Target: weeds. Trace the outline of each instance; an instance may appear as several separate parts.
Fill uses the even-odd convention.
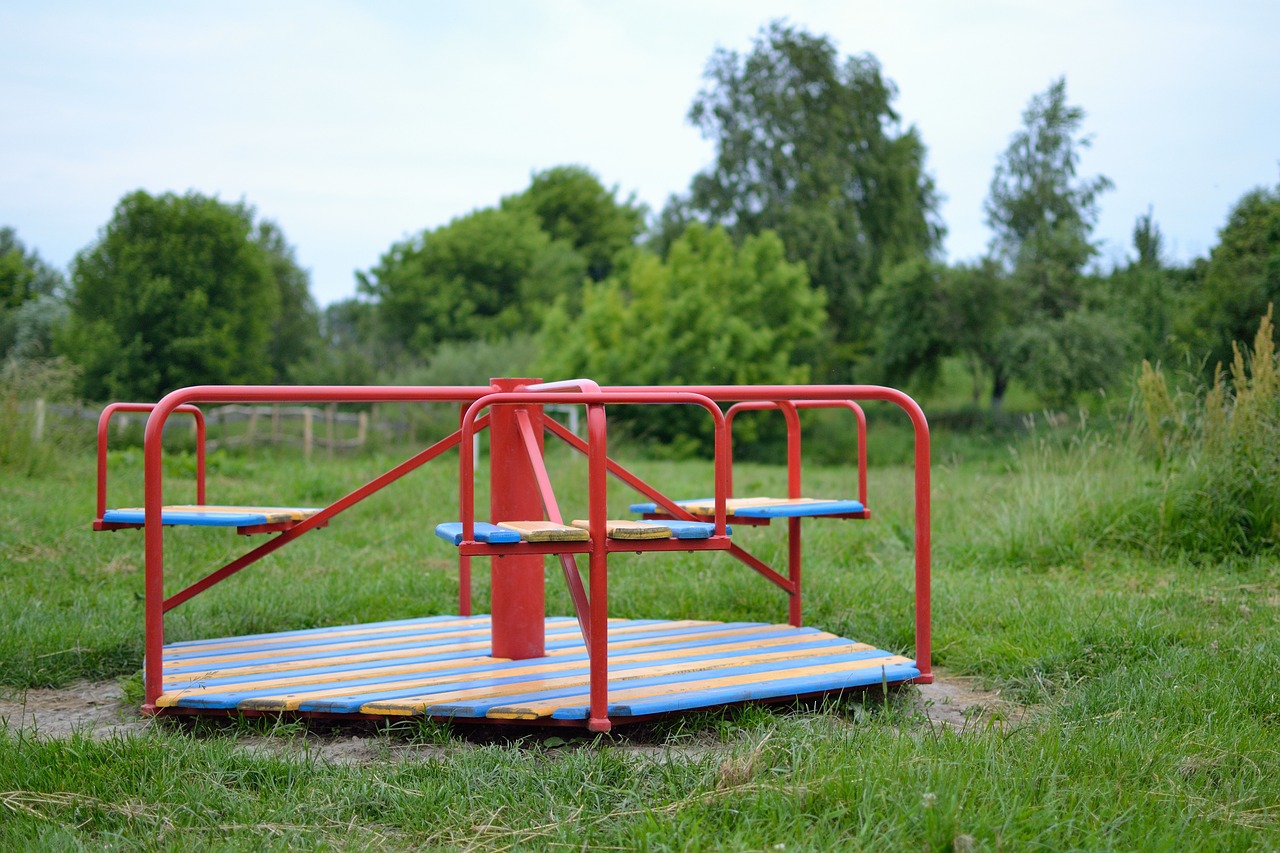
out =
[[[1252,352],[1234,343],[1229,382],[1219,367],[1211,386],[1197,394],[1171,393],[1163,373],[1144,362],[1139,388],[1145,419],[1144,446],[1168,468],[1155,519],[1161,538],[1180,549],[1210,558],[1255,554],[1274,548],[1280,540],[1280,380],[1273,336],[1272,314],[1270,309],[1259,325]]]

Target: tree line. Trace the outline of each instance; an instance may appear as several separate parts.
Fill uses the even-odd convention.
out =
[[[1011,382],[1019,381],[1048,406],[1063,406],[1126,378],[1139,360],[1186,361],[1207,371],[1230,358],[1232,341],[1246,339],[1280,291],[1280,187],[1252,190],[1234,206],[1209,256],[1181,266],[1169,262],[1152,212],[1135,217],[1132,260],[1104,271],[1093,232],[1110,179],[1080,172],[1088,141],[1085,110],[1070,102],[1063,78],[1031,98],[995,167],[983,213],[993,238],[983,258],[949,265],[940,258],[945,229],[923,139],[894,110],[897,89],[871,54],[841,57],[829,38],[776,21],[761,29],[748,53],[716,50],[687,118],[715,145],[715,160],[654,213],[577,164],[539,171],[521,192],[398,242],[357,278],[356,296],[319,310],[283,229],[248,206],[199,195],[129,193],[65,277],[20,242],[13,228],[0,229],[0,353],[11,367],[57,356],[75,365],[83,397],[155,399],[177,386],[199,383],[483,382],[492,374],[588,375],[604,383],[889,382],[928,385],[948,358],[965,364],[977,399],[998,409]],[[669,420],[633,426],[669,440],[696,428]]]

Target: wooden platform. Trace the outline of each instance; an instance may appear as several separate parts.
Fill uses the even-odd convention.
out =
[[[165,686],[156,704],[160,713],[283,713],[387,717],[424,716],[481,722],[522,721],[534,724],[587,724],[588,659],[576,621],[570,617],[546,619],[546,657],[517,661],[490,657],[489,616],[424,618],[169,644],[165,648]],[[710,708],[744,701],[785,699],[872,685],[902,683],[920,675],[912,660],[818,630],[765,623],[643,620],[611,620],[609,636],[610,717],[616,724],[675,711]]]

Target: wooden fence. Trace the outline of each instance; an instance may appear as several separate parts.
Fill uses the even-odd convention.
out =
[[[255,406],[230,405],[204,408],[208,449],[269,445],[300,448],[307,459],[317,450],[331,456],[336,452],[353,452],[364,448],[375,434],[382,443],[413,442],[417,428],[432,420],[437,425],[450,422],[456,429],[457,407],[422,404],[411,410],[407,404],[374,404],[370,411],[348,412],[339,411],[336,403],[322,407],[273,405]],[[33,415],[32,436],[38,442],[45,438],[49,416],[72,420],[97,421],[102,409],[88,406],[51,403],[38,399],[22,408]],[[117,413],[112,419],[112,429],[122,437],[146,422],[145,414]],[[579,408],[574,406],[545,406],[548,412],[562,415],[566,424],[576,435],[579,431]],[[180,416],[170,418],[165,425],[165,436],[188,431],[194,442],[195,424],[192,418]],[[436,409],[434,417],[421,414],[433,405]]]

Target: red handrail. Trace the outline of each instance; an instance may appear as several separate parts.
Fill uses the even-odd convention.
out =
[[[97,500],[96,519],[100,523],[107,508],[107,457],[110,419],[118,412],[151,413],[159,404],[118,402],[106,405],[99,418],[97,428]],[[180,405],[173,410],[180,412],[191,413],[194,417],[196,428],[197,486],[197,506],[206,503],[206,426],[203,412],[194,405]]]
[[[867,507],[867,463],[866,458],[867,424],[865,412],[854,400],[801,400],[797,401],[742,402],[734,404],[726,411],[730,440],[730,492],[732,496],[732,422],[740,411],[759,411],[783,409],[788,428],[788,461],[790,497],[800,497],[800,430],[798,420],[793,418],[791,413],[796,409],[847,408],[854,413],[857,424],[857,461],[859,502]]]

